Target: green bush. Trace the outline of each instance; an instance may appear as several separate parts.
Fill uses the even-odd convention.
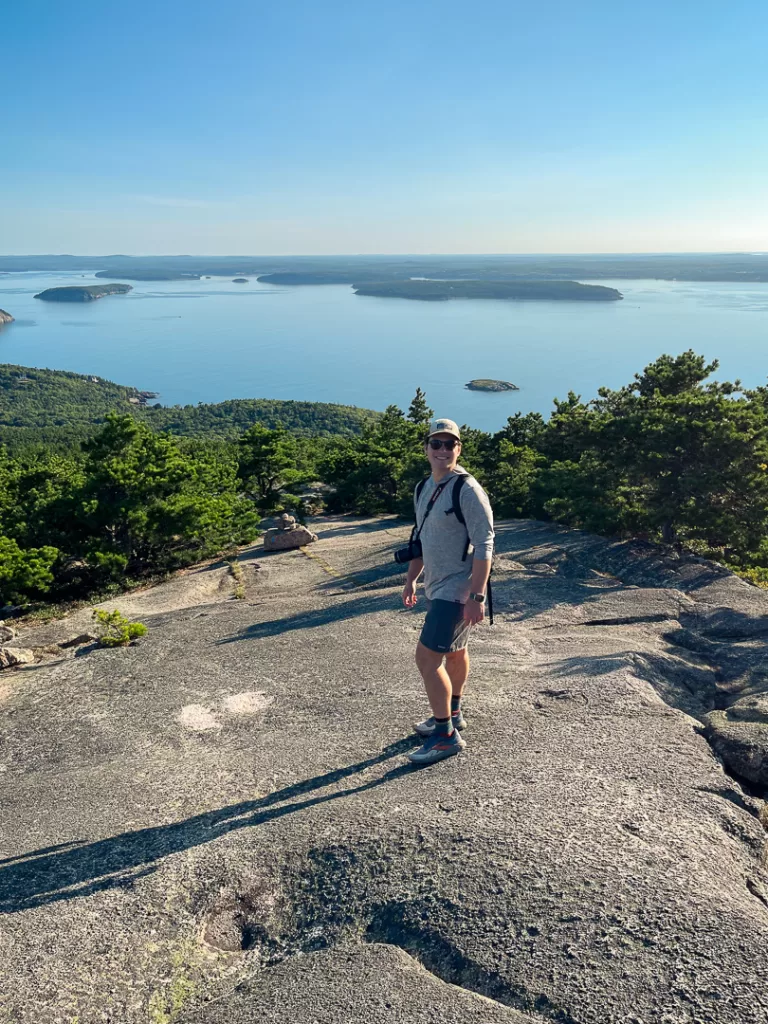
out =
[[[124,646],[147,633],[147,626],[137,622],[131,622],[116,609],[114,611],[94,610],[93,615],[94,619],[104,630],[98,641],[102,646],[109,647]]]
[[[59,551],[55,547],[47,546],[23,550],[14,539],[0,535],[0,603],[23,602],[31,597],[42,597],[48,592],[54,579],[52,568],[59,556]]]
[[[728,566],[738,575],[755,586],[764,589],[768,589],[768,567],[756,567],[746,568],[736,565]]]

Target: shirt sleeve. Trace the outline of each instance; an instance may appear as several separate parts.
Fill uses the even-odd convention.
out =
[[[487,495],[480,485],[472,478],[466,482],[460,493],[460,502],[470,541],[474,549],[473,557],[478,559],[491,560],[493,555],[494,539],[493,514]]]

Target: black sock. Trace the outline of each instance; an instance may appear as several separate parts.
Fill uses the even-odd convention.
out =
[[[451,735],[453,731],[453,725],[450,717],[442,719],[435,717],[435,733],[441,735]]]
[[[462,696],[452,696],[451,701],[451,710],[452,716],[458,716],[461,710],[461,704]]]

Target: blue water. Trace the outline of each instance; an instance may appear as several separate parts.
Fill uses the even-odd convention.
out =
[[[159,392],[163,404],[183,404],[255,397],[315,400],[381,409],[394,402],[406,410],[417,386],[421,386],[436,413],[485,429],[498,429],[514,411],[550,413],[553,397],[565,397],[569,389],[591,399],[599,386],[619,387],[661,353],[678,353],[688,348],[722,362],[718,376],[754,385],[765,383],[768,372],[768,285],[642,281],[603,281],[625,294],[622,302],[602,303],[459,300],[442,303],[356,296],[347,286],[278,287],[251,282],[239,286],[223,278],[185,282],[133,282],[133,292],[84,304],[47,303],[32,298],[37,291],[57,285],[99,283],[90,275],[68,274],[0,274],[0,305],[18,320],[0,332],[0,361],[94,374],[120,383]],[[462,386],[475,376],[513,380],[521,391],[502,394],[472,393]]]

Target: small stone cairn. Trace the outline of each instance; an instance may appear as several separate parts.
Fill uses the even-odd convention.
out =
[[[0,621],[0,669],[11,668],[36,662],[34,652],[24,648],[8,646],[16,637],[16,631],[11,627]]]
[[[296,518],[284,513],[276,519],[276,528],[268,529],[264,535],[264,551],[271,551],[288,550],[305,546],[317,540],[317,535],[305,527],[296,523]]]

